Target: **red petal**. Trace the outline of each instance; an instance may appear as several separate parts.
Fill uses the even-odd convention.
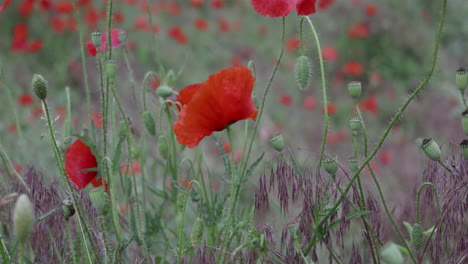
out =
[[[91,42],[93,41],[88,41],[86,44],[86,48],[88,52],[91,56],[95,56],[97,55],[97,51],[93,43]]]
[[[250,70],[244,67],[233,67],[218,72],[210,76],[208,80],[204,82],[199,90],[192,98],[189,103],[185,105],[178,115],[179,120],[174,125],[174,131],[180,144],[186,145],[191,148],[195,147],[205,136],[209,136],[215,131],[221,131],[227,126],[240,120],[251,118],[255,120],[258,111],[255,107],[251,95],[254,83],[254,78]]]
[[[0,7],[0,13],[9,5],[12,0],[5,0],[4,4],[1,6]]]
[[[269,17],[277,17],[286,16],[296,9],[297,0],[251,0],[252,5],[255,10],[261,15]],[[306,1],[308,0],[303,0]]]
[[[193,84],[188,86],[187,86],[178,93],[177,97],[177,101],[179,101],[182,105],[183,106],[189,103],[194,95],[197,93],[202,86],[202,84]]]
[[[97,173],[96,171],[82,171],[93,168],[97,168],[97,161],[91,150],[82,140],[78,139],[67,149],[65,157],[65,169],[67,173],[69,178],[79,189],[83,189],[85,187],[96,177]]]
[[[299,0],[296,7],[299,16],[300,15],[308,15],[312,14],[316,12],[315,3],[316,5],[316,0]]]

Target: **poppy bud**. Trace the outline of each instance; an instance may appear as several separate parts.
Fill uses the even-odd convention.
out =
[[[151,114],[151,112],[147,111],[146,110],[143,114],[143,118],[144,124],[146,128],[150,134],[150,135],[155,136],[156,131],[155,130],[155,122]]]
[[[324,159],[323,164],[323,168],[324,166],[325,171],[331,175],[335,175],[338,169],[337,158],[336,156],[334,156]]]
[[[167,140],[164,135],[160,135],[158,139],[158,149],[161,156],[165,159],[167,159],[169,155],[169,152]]]
[[[424,139],[421,147],[426,155],[432,160],[435,161],[439,161],[441,157],[441,152],[440,148],[436,142],[430,138],[428,139]]]
[[[403,256],[397,244],[390,242],[384,246],[380,253],[383,261],[388,264],[401,264],[405,263]]]
[[[465,134],[466,135],[468,136],[468,109],[466,110],[462,113],[462,127]]]
[[[362,89],[362,87],[361,82],[357,81],[353,81],[348,84],[348,89],[349,93],[352,98],[357,100],[358,99],[361,97]]]
[[[202,219],[199,217],[197,217],[192,228],[191,238],[191,242],[194,247],[198,247],[201,244],[203,236],[204,225]]]
[[[468,160],[468,139],[463,140],[460,144],[461,150],[462,150],[463,158],[466,160]]]
[[[103,191],[105,190],[101,187],[102,188],[95,188],[90,190],[89,195],[91,201],[93,205],[99,214],[100,213],[105,214],[107,211],[109,205],[108,196],[106,192]]]
[[[462,67],[458,69],[456,73],[456,84],[459,90],[465,90],[468,85],[468,74],[464,68]]]
[[[156,91],[157,95],[163,98],[166,98],[174,94],[174,92],[172,88],[166,85],[160,85],[157,89]]]
[[[116,61],[112,60],[110,60],[106,62],[105,69],[107,77],[108,77],[113,80],[115,78],[117,71],[117,65]]]
[[[348,165],[349,165],[350,172],[354,174],[358,169],[359,168],[358,164],[358,160],[354,158],[350,158],[348,161]]]
[[[27,195],[21,194],[16,202],[13,214],[14,233],[18,243],[22,244],[26,243],[33,229],[35,220],[33,206],[30,200]]]
[[[44,100],[46,99],[47,95],[48,84],[46,80],[44,79],[42,75],[38,74],[34,74],[34,75],[32,79],[32,85],[33,91],[39,99]]]
[[[296,75],[296,81],[300,90],[305,90],[308,86],[311,74],[311,64],[309,58],[306,56],[299,56],[296,62],[296,67],[295,71]]]
[[[124,31],[119,31],[119,38],[122,44],[125,45],[127,41],[127,39],[128,37],[126,32]]]
[[[281,152],[284,148],[284,139],[282,135],[280,134],[279,134],[274,137],[270,139],[270,143],[276,151]]]
[[[362,123],[360,119],[356,117],[350,119],[349,124],[350,128],[352,131],[353,135],[357,135],[358,132],[361,127]]]
[[[62,201],[62,211],[63,215],[67,221],[68,221],[70,217],[71,217],[75,214],[75,210],[74,208],[71,200],[70,200],[67,199]]]
[[[102,33],[100,32],[92,32],[91,35],[91,40],[93,44],[97,51],[100,51],[100,48],[102,40]]]
[[[419,223],[415,223],[412,230],[411,237],[411,243],[413,247],[417,250],[421,248],[423,241],[423,231],[421,226]]]

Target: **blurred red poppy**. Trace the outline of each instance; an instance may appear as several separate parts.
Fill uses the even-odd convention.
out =
[[[361,75],[363,71],[363,68],[361,64],[357,62],[353,61],[349,61],[344,65],[344,69],[343,70],[345,74],[357,77]]]
[[[126,163],[122,164],[122,166],[121,170],[120,170],[122,174],[126,174],[128,170],[129,175],[133,175],[134,176],[138,174],[141,174],[142,170],[140,164],[137,160],[133,160],[131,163],[131,166]]]
[[[305,111],[310,111],[314,109],[316,104],[315,98],[312,96],[307,96],[304,100],[303,106]]]
[[[324,60],[331,61],[336,61],[338,57],[338,56],[337,52],[335,48],[331,46],[325,46],[322,50],[322,56]]]
[[[349,38],[362,39],[363,39],[369,36],[370,32],[370,25],[364,22],[358,22],[350,27],[348,34]]]
[[[365,99],[359,103],[359,107],[373,115],[377,115],[378,113],[378,107],[377,98],[374,94],[374,96],[371,96],[366,99]]]
[[[256,120],[258,111],[255,107],[251,96],[255,79],[248,68],[240,66],[222,70],[209,76],[208,80],[203,83],[196,93],[191,96],[191,100],[186,104],[182,108],[178,115],[179,120],[175,122],[173,128],[178,142],[191,148],[196,147],[203,138],[210,135],[215,131],[221,131],[229,125],[241,120],[250,119]]]
[[[67,173],[70,180],[75,184],[78,189],[83,189],[90,183],[94,180],[97,186],[100,182],[96,179],[97,171],[93,171],[89,169],[97,168],[98,164],[96,158],[89,147],[80,139],[77,139],[67,150],[65,156],[65,169]]]
[[[5,3],[4,1],[3,5],[0,6],[0,13],[10,4],[12,0],[5,0]]]
[[[367,4],[365,8],[366,14],[367,16],[371,17],[376,15],[377,11],[377,7],[373,4]]]
[[[309,15],[317,12],[315,7],[317,0],[251,0],[252,6],[260,15],[270,17],[277,17],[286,16],[295,10],[297,10],[298,15]]]
[[[280,94],[279,101],[280,103],[286,106],[290,106],[292,104],[292,100],[291,96],[290,96],[286,94],[282,94],[281,96]]]
[[[120,33],[124,33],[126,32],[120,29],[112,29],[111,32],[111,48],[117,48],[125,44],[121,41],[120,37]],[[97,50],[92,41],[87,41],[86,46],[88,53],[92,56],[96,56],[97,52]],[[99,50],[100,52],[104,52],[107,47],[107,43],[108,37],[107,33],[103,33],[101,36],[101,45]]]
[[[327,111],[329,115],[333,115],[336,114],[337,110],[337,106],[336,105],[332,103],[328,103],[327,106]],[[322,110],[323,112],[323,109]]]
[[[211,3],[212,7],[216,9],[220,9],[224,7],[224,3],[223,0],[213,0]]]
[[[178,93],[177,97],[177,101],[178,101],[184,106],[189,103],[192,99],[192,98],[199,90],[202,86],[202,84],[193,84],[188,86],[187,86]]]
[[[18,103],[21,105],[25,106],[33,104],[34,100],[33,96],[31,94],[23,93],[18,98]]]
[[[288,52],[294,51],[300,48],[301,42],[300,44],[300,39],[297,37],[292,37],[286,41],[285,48]]]
[[[202,31],[206,31],[208,28],[208,23],[205,19],[201,18],[194,20],[194,25],[198,30]]]

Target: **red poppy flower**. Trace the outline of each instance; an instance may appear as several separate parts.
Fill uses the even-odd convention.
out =
[[[202,31],[206,31],[208,28],[208,23],[205,19],[199,18],[194,21],[194,25],[198,30]]]
[[[366,14],[367,16],[371,17],[376,15],[377,11],[377,7],[373,4],[367,4],[365,8]]]
[[[349,75],[357,77],[361,75],[363,71],[363,68],[361,64],[357,62],[353,61],[348,61],[344,66],[344,70],[343,68],[344,73]]]
[[[369,36],[370,32],[370,28],[369,24],[363,22],[359,22],[350,27],[348,34],[349,38],[362,39],[363,39]]]
[[[216,9],[220,9],[223,8],[224,4],[225,3],[221,0],[213,0],[211,3],[212,7]]]
[[[219,26],[219,30],[223,32],[229,32],[231,29],[230,23],[226,20],[224,19],[220,19],[218,22]]]
[[[371,96],[359,103],[359,107],[366,111],[367,111],[373,115],[377,115],[378,113],[378,108],[377,97],[375,96]]]
[[[120,29],[112,29],[111,32],[111,48],[117,48],[123,45],[123,43],[120,38],[120,32],[126,32]],[[91,56],[96,56],[97,52],[97,50],[91,40],[86,43],[86,47],[88,52]],[[107,42],[108,38],[107,33],[103,33],[101,37],[101,41],[100,52],[104,52],[107,47]]]
[[[191,6],[194,8],[198,8],[202,6],[203,2],[203,0],[191,0]]]
[[[202,86],[202,84],[194,84],[187,86],[178,93],[177,98],[176,100],[179,101],[182,105],[183,106],[187,104],[191,101],[193,96],[197,93]]]
[[[277,17],[286,16],[292,12],[292,11],[297,10],[298,15],[309,15],[317,12],[315,7],[317,0],[251,0],[252,6],[260,15],[270,17]]]
[[[221,131],[229,125],[238,121],[251,118],[255,121],[258,112],[251,96],[255,79],[248,68],[240,66],[222,70],[210,76],[201,86],[188,103],[184,105],[178,116],[178,121],[174,123],[173,129],[179,143],[192,148],[198,145],[203,138],[210,135],[215,131]]]
[[[391,162],[393,158],[391,154],[388,150],[382,150],[380,153],[379,158],[380,162],[385,165],[387,165]]]
[[[30,16],[33,10],[34,6],[34,1],[36,0],[24,0],[18,7],[19,13],[20,13],[22,17],[26,18]]]
[[[67,149],[65,156],[65,169],[67,173],[70,180],[76,185],[78,189],[83,189],[90,183],[94,180],[96,180],[97,171],[83,171],[91,169],[97,168],[97,162],[96,158],[89,147],[85,144],[82,140],[78,139]]]
[[[307,96],[305,99],[303,104],[304,110],[309,111],[313,110],[315,108],[316,102],[314,97],[312,96]]]
[[[284,94],[279,97],[279,99],[280,103],[286,106],[290,106],[292,104],[292,100],[291,96]]]
[[[122,165],[121,172],[122,174],[126,174],[128,170],[129,175],[133,175],[141,174],[141,168],[140,164],[137,160],[133,160],[131,163],[131,166],[125,163]]]
[[[21,94],[18,98],[18,103],[21,105],[25,106],[33,104],[34,100],[33,96],[29,94],[25,93],[23,94]]]
[[[103,119],[99,112],[95,111],[93,111],[92,114],[92,120],[94,124],[96,127],[97,128],[102,128],[103,126]]]
[[[223,142],[222,145],[226,153],[229,154],[231,151],[231,147],[229,143],[227,142]],[[221,153],[218,147],[216,147],[215,150],[216,154],[220,155]]]
[[[322,49],[322,56],[324,60],[331,61],[336,61],[338,59],[338,55],[336,49],[334,47],[330,46],[327,46]]]
[[[337,110],[337,106],[336,105],[332,103],[328,103],[327,106],[327,111],[329,115],[333,115],[336,114]],[[323,109],[322,110],[323,112]]]
[[[5,3],[4,1],[3,5],[0,6],[0,13],[10,4],[12,0],[5,0]]]
[[[74,9],[73,7],[73,3],[64,1],[62,1],[57,3],[56,2],[55,8],[58,13],[64,14],[68,14],[72,13]]]

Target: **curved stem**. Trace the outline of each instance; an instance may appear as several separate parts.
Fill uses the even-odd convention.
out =
[[[323,59],[322,54],[321,47],[318,35],[312,22],[309,17],[305,16],[302,18],[305,18],[309,24],[316,43],[319,60],[321,76],[321,81],[323,98],[324,124],[324,129],[321,146],[319,163],[318,166],[318,171],[322,164],[325,151],[326,141],[328,133],[328,111],[327,92],[325,72]]]
[[[431,187],[434,193],[435,197],[435,199],[439,215],[441,214],[441,210],[439,202],[437,190],[435,186],[430,182],[424,182],[419,188],[417,194],[416,220],[417,223],[420,223],[420,200],[421,192],[424,188],[428,186]]]
[[[318,227],[322,228],[324,224],[338,208],[344,198],[344,195],[349,191],[351,187],[358,175],[369,163],[376,154],[389,134],[392,128],[399,119],[409,104],[420,92],[427,84],[431,78],[433,74],[436,64],[440,41],[444,23],[445,16],[446,12],[447,0],[443,0],[443,5],[441,13],[441,17],[436,37],[436,39],[431,66],[431,67],[427,75],[424,80],[417,88],[409,97],[399,109],[394,117],[391,121],[378,143],[374,150],[362,165],[359,167],[346,187],[343,194],[338,200],[325,217],[321,220],[317,226]],[[305,256],[310,252],[315,241],[315,235],[305,250]],[[414,259],[413,257],[413,261],[416,262]]]

